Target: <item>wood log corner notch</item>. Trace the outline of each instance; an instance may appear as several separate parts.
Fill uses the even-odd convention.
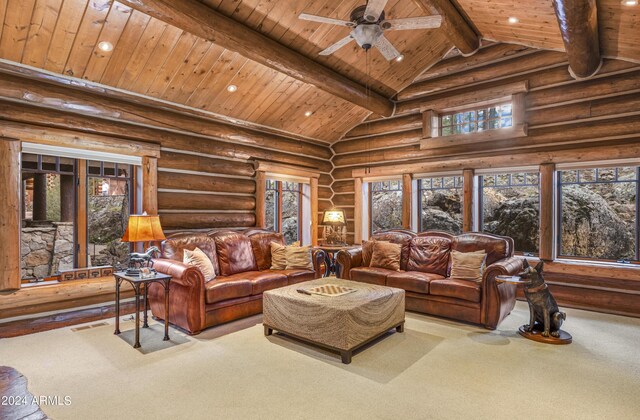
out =
[[[224,15],[196,0],[122,0],[123,3],[145,14],[206,40],[237,53],[251,60],[318,88],[335,96],[385,117],[393,116],[394,102],[375,92],[371,92],[362,85],[311,59]]]
[[[570,75],[578,80],[590,78],[596,74],[602,65],[602,59],[599,46],[598,21],[596,0],[553,0],[553,4],[563,41],[568,57]]]

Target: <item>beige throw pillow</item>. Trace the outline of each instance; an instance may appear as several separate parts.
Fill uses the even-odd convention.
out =
[[[201,250],[197,247],[192,251],[186,249],[184,250],[183,263],[189,265],[197,267],[202,273],[206,281],[213,280],[216,276],[214,268],[212,263],[208,256]]]
[[[313,270],[312,253],[311,246],[304,246],[300,247],[292,246],[286,246],[286,270],[295,269]]]
[[[373,252],[371,258],[370,267],[374,267],[383,268],[394,271],[400,271],[400,262],[402,246],[399,244],[389,243],[391,242],[375,241],[373,248]]]
[[[451,252],[452,265],[450,278],[478,281],[482,281],[486,258],[485,250],[465,253],[453,250]]]
[[[271,254],[271,265],[270,270],[282,270],[286,269],[287,265],[286,246],[280,244],[275,242],[270,242]]]

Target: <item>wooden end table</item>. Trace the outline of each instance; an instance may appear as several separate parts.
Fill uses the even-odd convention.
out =
[[[169,290],[172,277],[161,273],[157,273],[152,277],[145,278],[137,277],[127,276],[125,272],[116,272],[114,274],[116,285],[116,296],[115,335],[120,334],[119,324],[120,308],[120,288],[122,281],[126,281],[130,283],[134,289],[136,302],[136,315],[135,320],[136,324],[135,333],[135,341],[134,348],[140,348],[139,334],[140,324],[140,308],[141,288],[144,284],[144,319],[143,328],[148,328],[148,311],[149,307],[148,302],[148,286],[152,283],[159,283],[163,285],[165,294],[165,324],[163,341],[170,340],[168,333],[169,319]]]
[[[324,277],[328,277],[332,274],[337,275],[337,267],[336,256],[338,252],[345,249],[349,249],[355,247],[352,245],[337,245],[322,244],[314,247],[317,249],[323,250],[325,254],[325,273]]]

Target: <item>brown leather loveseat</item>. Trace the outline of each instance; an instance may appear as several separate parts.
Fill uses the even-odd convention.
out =
[[[192,334],[197,334],[208,327],[257,314],[262,312],[262,293],[268,290],[321,277],[323,273],[324,253],[318,249],[313,251],[313,270],[270,270],[271,262],[270,242],[284,243],[282,235],[271,231],[258,229],[249,229],[244,231],[181,232],[171,235],[162,243],[162,258],[154,259],[154,268],[159,272],[171,275],[169,315],[169,322]],[[192,250],[199,247],[212,261],[216,274],[215,279],[205,282],[204,276],[198,268],[183,263],[183,251],[187,249]],[[157,318],[164,319],[164,291],[161,285],[153,284],[149,288],[149,301],[152,313]]]
[[[431,231],[418,234],[405,230],[390,230],[374,234],[371,239],[390,242],[402,245],[400,267],[401,271],[393,271],[382,268],[363,266],[362,247],[340,251],[336,259],[340,266],[339,278],[400,288],[406,290],[406,309],[482,325],[489,329],[494,329],[511,311],[515,304],[516,286],[511,284],[495,282],[496,275],[514,275],[522,270],[522,259],[513,256],[513,239],[490,234],[473,232],[454,236],[443,232]],[[451,250],[462,252],[470,252],[484,250],[487,254],[486,265],[481,282],[450,278],[451,264],[449,255]]]

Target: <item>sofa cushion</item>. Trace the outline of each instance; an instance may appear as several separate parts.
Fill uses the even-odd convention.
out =
[[[286,286],[288,283],[288,278],[286,275],[269,271],[252,271],[248,272],[240,273],[236,275],[245,276],[252,284],[252,295],[257,295],[262,293],[265,291]]]
[[[284,239],[282,234],[275,232],[261,232],[259,233],[255,233],[249,236],[251,244],[258,270],[268,270],[271,266],[271,248],[270,244],[273,242],[284,246]]]
[[[409,231],[392,230],[379,233],[373,235],[371,239],[378,241],[384,241],[399,244],[402,246],[400,265],[400,270],[406,270],[408,261],[409,253],[409,246],[411,239],[416,236],[414,233]]]
[[[240,275],[243,273],[225,277],[219,277],[205,284],[205,297],[206,303],[210,304],[236,298],[250,296],[252,293],[252,282]]]
[[[195,250],[184,249],[184,256],[183,263],[189,265],[196,266],[202,273],[204,277],[205,281],[210,281],[216,277],[215,271],[212,263],[209,257],[202,251],[196,247]]]
[[[366,267],[370,266],[372,256],[374,247],[376,241],[374,240],[366,240],[368,241],[363,241],[362,246],[362,263],[364,267]]]
[[[313,270],[312,251],[311,246],[293,246],[291,245],[286,247],[285,251],[286,257],[286,269],[296,269]]]
[[[482,250],[464,253],[453,250],[451,253],[452,268],[451,266],[451,277],[461,279],[477,281],[482,281],[483,273],[485,267],[486,253]]]
[[[294,270],[271,270],[270,272],[287,276],[288,280],[288,284],[294,284],[312,280],[315,279],[315,272],[307,270],[298,270],[292,269]]]
[[[392,274],[397,272],[383,268],[371,267],[357,267],[350,270],[351,280],[356,281],[373,284],[381,285],[385,285],[386,281],[387,275]]]
[[[184,258],[184,250],[187,249],[192,251],[198,248],[204,252],[210,259],[214,268],[215,274],[220,274],[217,256],[215,240],[211,237],[204,233],[181,232],[170,235],[162,244],[162,257],[168,259],[183,262]]]
[[[271,257],[271,261],[270,270],[282,270],[286,269],[287,262],[286,253],[286,246],[279,243],[274,242],[270,243]]]
[[[442,237],[416,237],[411,240],[410,245],[409,258],[407,266],[407,271],[416,271],[439,274],[441,276],[447,276],[449,261],[449,256],[452,240]]]
[[[430,294],[436,296],[444,296],[456,298],[472,302],[480,302],[481,298],[481,288],[479,283],[473,281],[454,279],[446,279],[442,280],[434,280],[430,282]]]
[[[472,232],[456,236],[452,245],[452,250],[456,250],[464,253],[483,250],[487,253],[486,265],[488,266],[498,261],[513,255],[513,239],[489,234]]]
[[[257,266],[253,252],[250,239],[246,236],[240,233],[230,232],[214,236],[216,244],[220,273],[224,276],[229,276],[238,273],[257,270]]]
[[[444,276],[438,274],[413,271],[409,271],[405,272],[400,272],[389,274],[386,280],[386,286],[400,288],[408,291],[425,294],[429,294],[429,283],[433,280],[439,280],[444,279]]]
[[[388,242],[376,241],[373,248],[373,252],[371,259],[370,267],[374,267],[383,268],[394,271],[400,271],[400,258],[402,249],[401,245]]]

